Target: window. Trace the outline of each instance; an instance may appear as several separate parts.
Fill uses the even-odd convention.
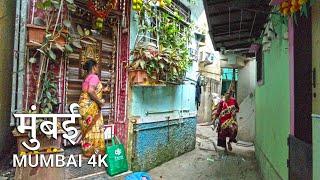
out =
[[[264,64],[263,59],[262,46],[260,46],[258,52],[256,52],[256,58],[257,66],[256,64],[257,70],[257,84],[259,85],[263,85],[264,83]]]

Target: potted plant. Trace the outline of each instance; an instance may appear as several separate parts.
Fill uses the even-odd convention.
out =
[[[132,84],[149,84],[158,80],[157,79],[156,65],[155,63],[157,56],[157,51],[150,43],[149,45],[139,44],[131,53],[132,57],[133,55],[133,60],[130,65],[129,70],[129,79]]]
[[[39,62],[39,72],[34,72],[37,73],[36,95],[35,94],[34,105],[38,108],[24,112],[28,113],[47,114],[56,113],[58,108],[58,94],[56,77],[51,73],[48,68],[52,64],[56,63],[57,56],[63,56],[73,51],[72,45],[75,47],[79,46],[79,40],[74,39],[69,33],[69,28],[71,27],[71,23],[68,18],[67,13],[69,11],[74,11],[76,7],[73,0],[38,0],[36,3],[34,2],[31,15],[31,24],[27,25],[29,42],[34,43],[40,47],[34,51],[30,52],[31,56],[29,59],[29,63],[35,63]],[[38,137],[41,145],[40,150],[56,151],[61,148],[61,130],[58,131],[58,139],[53,139],[40,133],[39,126],[44,119],[37,119],[37,131],[39,135]],[[27,133],[19,133],[16,129],[12,132],[17,139],[18,149],[19,152],[25,153],[26,149],[20,143],[30,138]],[[80,26],[77,29],[83,31]],[[60,123],[58,123],[58,130],[60,126]],[[40,57],[36,55],[40,53]]]
[[[57,106],[58,108],[57,90],[57,86],[55,82],[54,81],[54,77],[52,73],[49,73],[45,78],[43,82],[43,92],[40,99],[38,106],[35,106],[31,107],[32,110],[25,111],[25,113],[30,114],[40,113],[41,114],[50,114],[56,112]],[[46,151],[50,151],[53,149],[61,149],[61,144],[62,140],[61,136],[63,132],[61,128],[61,125],[59,121],[57,125],[58,131],[58,138],[54,139],[45,135],[41,133],[40,129],[40,125],[45,119],[36,119],[36,126],[37,138],[40,142],[41,146],[40,147],[39,152]],[[29,137],[28,133],[20,133],[15,129],[13,132],[13,134],[17,139],[18,152],[22,154],[27,152],[28,150],[21,144],[24,140],[24,142],[28,142]],[[29,124],[31,120],[26,118],[26,122]]]
[[[73,11],[75,10],[75,5],[73,0],[39,0],[36,2],[34,1],[31,13],[31,23],[26,25],[28,32],[28,43],[42,44],[44,41],[49,40],[54,41],[60,45],[60,46],[64,46],[66,42],[66,36],[68,33],[68,28],[70,28],[71,24],[67,17],[66,13],[68,10]]]
[[[138,18],[139,31],[137,35],[143,37],[139,40],[144,40],[145,43],[148,40],[156,40],[157,53],[153,54],[151,52],[151,57],[146,56],[146,58],[140,58],[138,54],[143,52],[139,52],[140,48],[135,48],[132,53],[133,59],[131,66],[131,70],[136,69],[147,71],[139,74],[146,76],[146,74],[154,79],[163,83],[177,84],[181,84],[189,67],[193,64],[189,54],[189,41],[191,37],[191,25],[185,22],[178,12],[168,13],[165,6],[170,5],[172,1],[148,1],[148,3],[142,3],[139,1],[133,4],[133,10],[135,10]],[[136,75],[133,77],[140,77]]]

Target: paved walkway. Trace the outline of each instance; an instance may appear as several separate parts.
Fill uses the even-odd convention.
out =
[[[260,175],[254,155],[254,148],[252,145],[243,143],[238,145],[234,145],[232,153],[225,154],[222,149],[215,150],[215,148],[212,142],[216,142],[217,134],[212,131],[211,127],[207,127],[197,126],[197,141],[195,150],[185,154],[149,171],[150,174],[154,180],[258,180],[262,179]],[[94,168],[87,166],[89,167],[75,168],[65,168],[65,175],[67,179],[75,179],[96,180],[111,179],[122,180],[127,174],[110,178],[105,172],[105,168]],[[65,150],[66,155],[76,153],[80,153],[79,148],[75,147],[76,148]],[[7,176],[13,177],[14,171]],[[7,180],[12,178],[3,178]]]
[[[232,153],[226,155],[222,149],[216,152],[212,142],[216,142],[217,134],[212,131],[211,127],[204,127],[198,126],[197,131],[197,143],[196,148],[194,151],[187,153],[164,164],[154,169],[149,172],[154,180],[242,180],[259,180],[263,178],[260,175],[254,155],[254,147],[249,145],[251,143],[241,143],[241,146],[234,145]],[[250,147],[243,147],[248,146]]]
[[[211,127],[204,127],[198,126],[197,131],[197,142],[196,149],[192,151],[159,166],[149,171],[150,174],[154,180],[259,180],[263,178],[260,175],[254,155],[254,147],[249,144],[251,143],[243,143],[239,142],[239,145],[234,145],[232,152],[226,155],[222,149],[218,149],[217,153],[212,143],[216,141],[217,134],[212,131]],[[104,173],[99,175],[86,178],[84,179],[100,179],[98,180],[107,179],[107,177]],[[122,178],[114,178],[117,179],[124,179]]]

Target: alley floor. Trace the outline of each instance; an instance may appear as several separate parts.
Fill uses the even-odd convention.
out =
[[[197,128],[196,149],[159,166],[149,171],[149,173],[152,177],[153,180],[259,180],[263,178],[260,175],[258,166],[254,156],[254,148],[252,144],[239,141],[237,145],[233,144],[233,151],[227,154],[219,147],[217,152],[212,142],[216,142],[217,134],[208,126],[198,126]],[[84,167],[80,169],[73,169],[67,168],[65,171],[65,175],[67,179],[75,179],[96,180],[111,179],[122,180],[128,173],[115,177],[109,177],[105,172],[104,168],[86,168]],[[78,150],[72,150],[73,153]]]
[[[260,175],[258,166],[254,156],[254,147],[249,143],[239,142],[239,145],[234,145],[232,152],[226,155],[222,149],[218,149],[217,153],[212,142],[216,141],[217,135],[209,126],[197,126],[197,141],[195,150],[192,151],[170,161],[154,169],[149,172],[154,180],[161,180],[159,179],[170,180],[174,179],[181,180],[237,180],[241,179],[246,180],[259,180],[263,178]]]
[[[218,148],[218,152],[216,152],[213,143],[211,142],[216,141],[217,135],[212,129],[211,127],[205,126],[197,126],[197,141],[195,150],[185,154],[149,171],[149,173],[152,177],[153,180],[259,180],[263,178],[260,175],[258,166],[254,156],[254,148],[251,143],[238,142],[238,145],[233,145],[233,151],[226,155],[223,150]],[[106,179],[107,177],[105,173],[98,175],[85,178],[77,178],[80,179]],[[122,179],[124,178],[117,177],[112,179]]]

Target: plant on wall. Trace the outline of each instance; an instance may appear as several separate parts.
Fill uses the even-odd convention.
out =
[[[169,56],[169,60],[171,61],[170,65],[174,65],[169,67],[170,71],[168,73],[167,79],[170,81],[181,81],[190,66],[192,62],[189,55],[189,50],[188,46],[191,35],[191,28],[187,26],[183,27],[180,22],[181,21],[181,17],[177,15],[177,16],[172,17],[167,14],[162,13],[162,20],[160,24],[159,33],[161,35],[159,39],[160,52],[166,52]]]
[[[35,5],[31,14],[31,25],[27,25],[28,29],[29,42],[38,46],[37,51],[29,60],[30,63],[36,63],[38,60],[36,55],[40,52],[40,70],[37,79],[37,83],[35,103],[38,104],[40,113],[52,113],[56,110],[57,102],[57,85],[55,81],[55,77],[50,73],[48,71],[50,64],[56,63],[59,56],[65,56],[73,52],[73,47],[77,47],[80,48],[79,40],[72,37],[69,30],[71,27],[71,23],[68,16],[68,11],[76,11],[76,6],[73,0],[38,0]]]
[[[42,86],[43,92],[40,97],[40,113],[49,114],[47,113],[54,112],[58,105],[57,92],[57,84],[56,84],[54,75],[52,73],[48,73],[48,74],[43,81],[43,88]]]
[[[171,5],[172,1],[150,1],[141,4],[138,0],[133,3],[133,9],[137,12],[139,28],[137,40],[135,47],[131,53],[133,60],[130,66],[131,69],[142,69],[147,71],[150,78],[157,78],[161,81],[166,82],[170,82],[181,83],[186,73],[192,62],[189,56],[189,50],[188,46],[191,35],[191,26],[183,21],[183,18],[176,12],[170,12],[166,10],[166,6]],[[143,48],[143,46],[147,46],[145,42],[149,40],[156,48]],[[142,54],[144,58],[140,58]]]

